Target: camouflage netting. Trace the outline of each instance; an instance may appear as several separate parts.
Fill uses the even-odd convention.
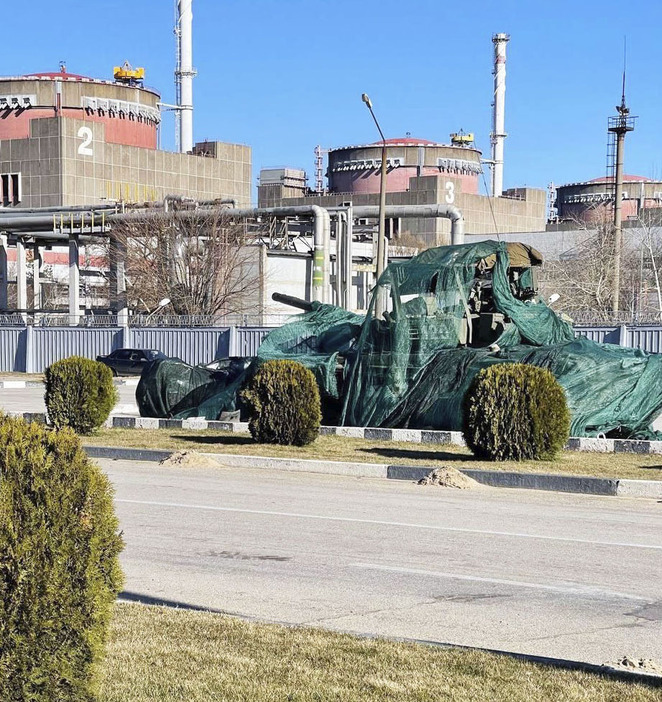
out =
[[[528,246],[487,241],[475,244],[429,249],[408,261],[389,264],[375,291],[366,318],[329,305],[313,303],[313,309],[267,335],[250,367],[219,375],[171,361],[157,362],[144,372],[136,395],[143,416],[203,416],[215,420],[222,412],[236,409],[236,392],[261,361],[275,358],[297,360],[314,372],[323,397],[324,421],[357,426],[461,429],[460,408],[464,394],[476,372],[493,363],[524,362],[550,369],[565,390],[572,415],[572,436],[594,436],[600,433],[634,437],[652,436],[651,422],[662,410],[662,356],[576,338],[571,325],[546,306],[535,294],[534,267],[541,263],[541,256]],[[378,319],[374,313],[380,299],[385,313]]]

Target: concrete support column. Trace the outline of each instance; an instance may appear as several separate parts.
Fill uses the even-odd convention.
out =
[[[25,332],[25,360],[24,369],[26,373],[32,373],[36,372],[35,368],[34,339],[34,325],[26,325]],[[42,367],[41,371],[43,371]]]
[[[23,239],[19,238],[16,245],[17,252],[16,269],[17,291],[17,307],[21,315],[25,318],[27,309],[27,270],[26,249]]]
[[[229,329],[229,333],[228,356],[230,357],[241,356],[242,354],[239,347],[239,336],[237,328],[234,324]]]
[[[78,325],[80,314],[80,285],[79,252],[80,249],[78,236],[72,235],[69,239],[69,280],[68,284],[69,300],[69,324],[74,325]]]
[[[128,304],[126,290],[125,268],[126,266],[126,245],[123,241],[119,241],[111,236],[110,243],[110,305],[113,313],[117,315],[118,326],[128,326]]]
[[[8,306],[8,264],[7,239],[6,235],[0,235],[0,310],[6,310]]]
[[[267,320],[267,316],[266,314],[269,301],[267,298],[267,286],[268,264],[268,259],[267,246],[263,244],[260,245],[259,262],[259,280],[258,289],[259,307],[260,323],[265,324]]]
[[[350,205],[347,212],[347,225],[345,243],[343,253],[345,261],[345,279],[344,283],[345,287],[345,293],[344,308],[350,311],[353,307],[353,219],[354,219],[352,206]]]
[[[42,263],[41,249],[36,243],[33,248],[33,259],[32,263],[33,277],[33,312],[36,312],[42,308],[43,304],[41,285],[40,271]]]
[[[343,298],[343,241],[346,225],[344,213],[338,211],[336,223],[336,240],[335,273],[335,304],[340,307],[344,307]]]

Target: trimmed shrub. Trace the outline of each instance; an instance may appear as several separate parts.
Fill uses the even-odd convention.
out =
[[[570,427],[570,416],[564,391],[550,371],[535,366],[519,364],[499,364],[483,370],[478,373],[465,396],[463,411],[463,430],[466,443],[477,457],[493,460],[537,460],[554,458],[563,447],[568,439]]]
[[[113,509],[111,485],[101,470],[87,458],[76,435],[69,429],[57,431],[35,424],[0,416],[0,700],[11,702],[78,702],[94,700],[97,687],[97,668],[104,649],[114,601],[121,588],[122,576],[118,559],[123,544]]]
[[[46,389],[45,400],[47,412],[51,424],[57,428],[70,427],[79,434],[89,434],[105,422],[118,399],[118,394],[113,384],[112,370],[102,363],[78,356],[73,356],[57,362],[48,367],[45,372]]]
[[[299,363],[287,360],[269,360],[261,366],[241,394],[241,398],[247,407],[250,419],[249,424],[250,433],[257,442],[262,443],[302,446],[312,442],[318,437],[321,418],[321,407],[319,390],[312,372]]]

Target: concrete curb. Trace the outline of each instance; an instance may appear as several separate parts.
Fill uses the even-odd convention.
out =
[[[0,389],[22,389],[36,387],[43,387],[44,383],[41,381],[17,381],[9,380],[7,381],[0,381]]]
[[[459,469],[466,475],[486,486],[575,493],[589,495],[636,497],[662,500],[662,481],[626,480],[540,473],[522,473],[507,471],[494,471],[471,469]],[[421,479],[434,470],[435,466],[408,466],[372,463],[342,462],[305,459],[282,458],[215,453],[209,453],[223,466],[235,468],[254,468],[275,471],[301,472],[358,477],[414,481]],[[174,451],[90,446],[84,446],[85,450],[90,457],[124,460],[151,461],[160,461],[171,455]]]
[[[118,460],[130,460],[159,462],[169,457],[174,452],[167,450],[157,450],[93,446],[83,446],[84,450],[90,458],[104,458]]]
[[[321,426],[320,435],[335,435],[344,437],[378,441],[392,441],[412,443],[466,446],[461,432],[453,431],[351,427]],[[106,428],[153,429],[186,429],[195,431],[212,430],[246,434],[250,430],[247,422],[212,421],[199,417],[184,419],[151,418],[119,414],[112,414],[104,424]],[[608,439],[575,437],[569,439],[565,449],[571,451],[602,453],[633,453],[641,455],[662,455],[662,441]],[[37,412],[15,412],[9,411],[9,415],[23,418],[29,421],[45,423],[45,414]],[[118,405],[118,411],[139,411],[136,405]]]
[[[392,441],[412,443],[466,446],[461,432],[451,431],[427,430],[321,426],[320,435],[335,435],[344,437],[380,441]],[[212,421],[199,417],[184,419],[151,418],[119,414],[112,414],[104,424],[106,428],[153,429],[186,429],[196,431],[211,430],[247,434],[249,430],[247,422]],[[662,455],[662,441],[608,439],[575,437],[569,439],[565,449],[571,451],[602,453],[635,453],[641,455]],[[37,412],[15,412],[9,411],[9,415],[23,418],[29,421],[45,423],[45,414]],[[137,407],[126,405],[119,405],[118,411],[138,411]]]
[[[367,427],[347,427],[321,426],[320,435],[334,435],[352,438],[381,441],[391,441],[428,444],[448,444],[460,446],[466,446],[462,433],[455,431],[377,428]],[[248,433],[248,422],[231,422],[211,421],[198,417],[187,419],[162,419],[115,415],[106,426],[126,428],[160,428],[202,430],[220,430],[241,433]],[[613,439],[587,438],[569,438],[566,450],[605,453],[634,453],[644,455],[649,454],[662,455],[662,441],[627,440]]]

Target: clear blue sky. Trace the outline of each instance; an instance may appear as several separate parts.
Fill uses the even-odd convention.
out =
[[[517,1],[452,3],[428,0],[193,0],[194,20],[195,108],[194,139],[215,139],[245,143],[253,147],[254,180],[262,167],[287,165],[305,168],[313,178],[313,149],[318,142],[327,148],[376,140],[377,133],[360,96],[369,93],[387,138],[406,134],[447,142],[450,131],[474,131],[478,145],[488,157],[492,88],[492,33],[509,32],[506,108],[505,185],[546,187],[549,181],[561,183],[601,176],[605,172],[606,122],[620,98],[623,36],[628,42],[628,102],[639,123],[626,145],[626,172],[662,179],[661,85],[662,81],[662,3],[656,0],[634,2],[585,0],[546,2]],[[165,101],[173,101],[174,13],[172,0],[143,0],[134,3],[103,0],[31,0],[13,4],[2,23],[4,42],[0,70],[2,76],[56,69],[63,59],[71,72],[110,79],[113,66],[126,60],[147,69],[147,84],[160,90]],[[172,119],[164,127],[164,147],[174,146]]]

